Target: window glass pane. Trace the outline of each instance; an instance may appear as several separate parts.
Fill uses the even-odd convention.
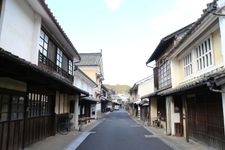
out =
[[[18,96],[13,96],[12,99],[12,104],[17,104],[18,102]]]
[[[18,119],[23,119],[24,117],[24,113],[18,113]]]
[[[41,29],[40,36],[43,40],[44,38],[44,33]]]
[[[44,43],[44,49],[47,50],[48,46],[48,44],[46,43]]]
[[[48,44],[48,36],[41,30],[39,41],[39,49],[41,53],[45,56],[47,56]]]
[[[24,97],[19,97],[19,104],[24,104]]]
[[[47,56],[47,51],[44,50],[43,53],[44,56]]]
[[[43,39],[39,38],[39,44],[40,48],[42,44],[43,46],[43,41],[44,43]]]
[[[5,103],[9,103],[9,98],[11,98],[7,95],[3,95],[2,98],[2,102]]]
[[[2,104],[1,112],[8,112],[8,104]]]
[[[208,39],[209,50],[211,50],[211,46],[210,39]]]
[[[12,112],[11,115],[11,120],[16,120],[17,118],[17,112]]]
[[[45,42],[48,43],[48,37],[49,36],[45,35]]]
[[[18,105],[18,112],[24,112],[24,105]]]
[[[0,118],[1,116],[0,121],[7,121],[8,119],[8,113],[1,113],[1,114]]]

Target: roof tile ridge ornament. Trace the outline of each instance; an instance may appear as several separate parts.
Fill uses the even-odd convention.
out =
[[[207,8],[205,9],[203,9],[203,15],[205,13],[209,13],[217,9],[217,1],[219,0],[215,0],[212,2],[207,4]]]
[[[213,2],[207,4],[207,8],[205,9],[203,9],[203,13],[200,18],[198,18],[196,22],[192,23],[194,24],[190,26],[189,30],[176,45],[174,45],[173,49],[177,49],[181,44],[185,42],[188,37],[194,32],[196,31],[196,30],[204,19],[209,15],[207,14],[214,13],[217,9],[217,1],[219,0],[213,0]]]

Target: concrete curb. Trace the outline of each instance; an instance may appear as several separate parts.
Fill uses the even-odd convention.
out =
[[[73,150],[77,149],[82,142],[91,134],[94,133],[90,131],[95,128],[97,126],[102,122],[104,121],[104,117],[103,119],[97,120],[97,122],[92,125],[91,125],[84,130],[86,131],[81,132],[79,136],[78,134],[78,137],[72,141],[69,145],[66,145],[68,146],[63,149],[65,150]]]

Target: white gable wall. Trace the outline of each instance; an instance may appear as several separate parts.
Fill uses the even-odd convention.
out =
[[[0,38],[0,47],[22,58],[35,64],[38,64],[38,41],[40,32],[41,24],[41,17],[36,13],[33,10],[28,4],[26,1],[22,0],[4,0],[3,3],[3,9],[0,21],[1,21]]]

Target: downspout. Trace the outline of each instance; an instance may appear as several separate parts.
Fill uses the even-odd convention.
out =
[[[225,91],[216,89],[212,88],[214,87],[209,87],[209,90],[213,92],[221,93],[225,93]]]
[[[153,69],[156,68],[152,66],[148,66],[147,62],[146,65],[146,66]]]

